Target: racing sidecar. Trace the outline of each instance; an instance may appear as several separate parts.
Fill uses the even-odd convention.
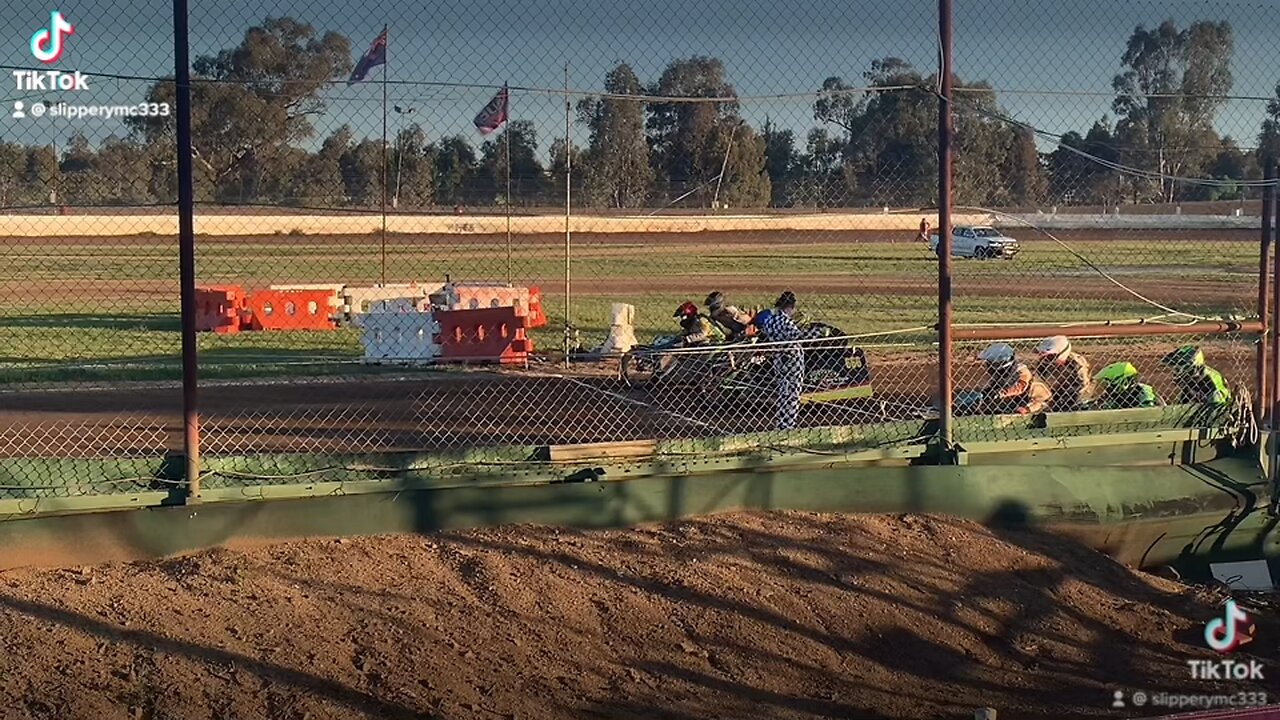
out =
[[[623,356],[620,365],[621,380],[629,385],[645,384],[669,389],[682,388],[723,395],[771,393],[776,384],[772,359],[777,346],[755,337],[732,343],[711,344],[694,348],[680,348],[676,337],[660,337],[649,345],[635,347]],[[801,403],[830,402],[872,396],[870,369],[865,352],[851,341],[837,328],[819,322],[806,327],[816,338],[801,342],[805,357],[806,376]]]

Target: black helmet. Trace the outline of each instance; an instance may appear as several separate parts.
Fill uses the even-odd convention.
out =
[[[713,311],[720,309],[725,304],[725,298],[722,292],[717,291],[713,291],[705,299],[704,304]]]

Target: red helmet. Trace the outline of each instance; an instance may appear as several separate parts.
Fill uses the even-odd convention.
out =
[[[692,301],[685,301],[676,311],[672,316],[676,318],[686,318],[696,316],[698,313],[698,308]]]

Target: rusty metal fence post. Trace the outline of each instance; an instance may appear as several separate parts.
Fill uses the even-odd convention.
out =
[[[939,438],[944,458],[949,455],[953,444],[952,431],[953,396],[952,371],[952,278],[951,263],[952,241],[952,100],[953,82],[952,55],[953,47],[952,0],[939,0],[940,88],[938,127],[938,206],[939,210],[937,255],[938,265],[938,315],[937,319],[939,403],[940,407]]]
[[[197,502],[200,498],[200,449],[198,403],[198,364],[196,336],[194,213],[191,124],[191,106],[187,0],[173,0],[176,125],[176,148],[178,192],[181,331],[185,477],[187,484],[187,502]]]

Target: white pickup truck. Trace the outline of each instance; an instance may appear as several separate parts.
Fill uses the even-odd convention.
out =
[[[987,226],[977,226],[955,225],[952,234],[952,256],[981,259],[996,258],[1012,259],[1020,250],[1019,242],[1015,239],[1004,235],[995,228]],[[935,233],[929,237],[929,250],[937,255],[940,237]]]

